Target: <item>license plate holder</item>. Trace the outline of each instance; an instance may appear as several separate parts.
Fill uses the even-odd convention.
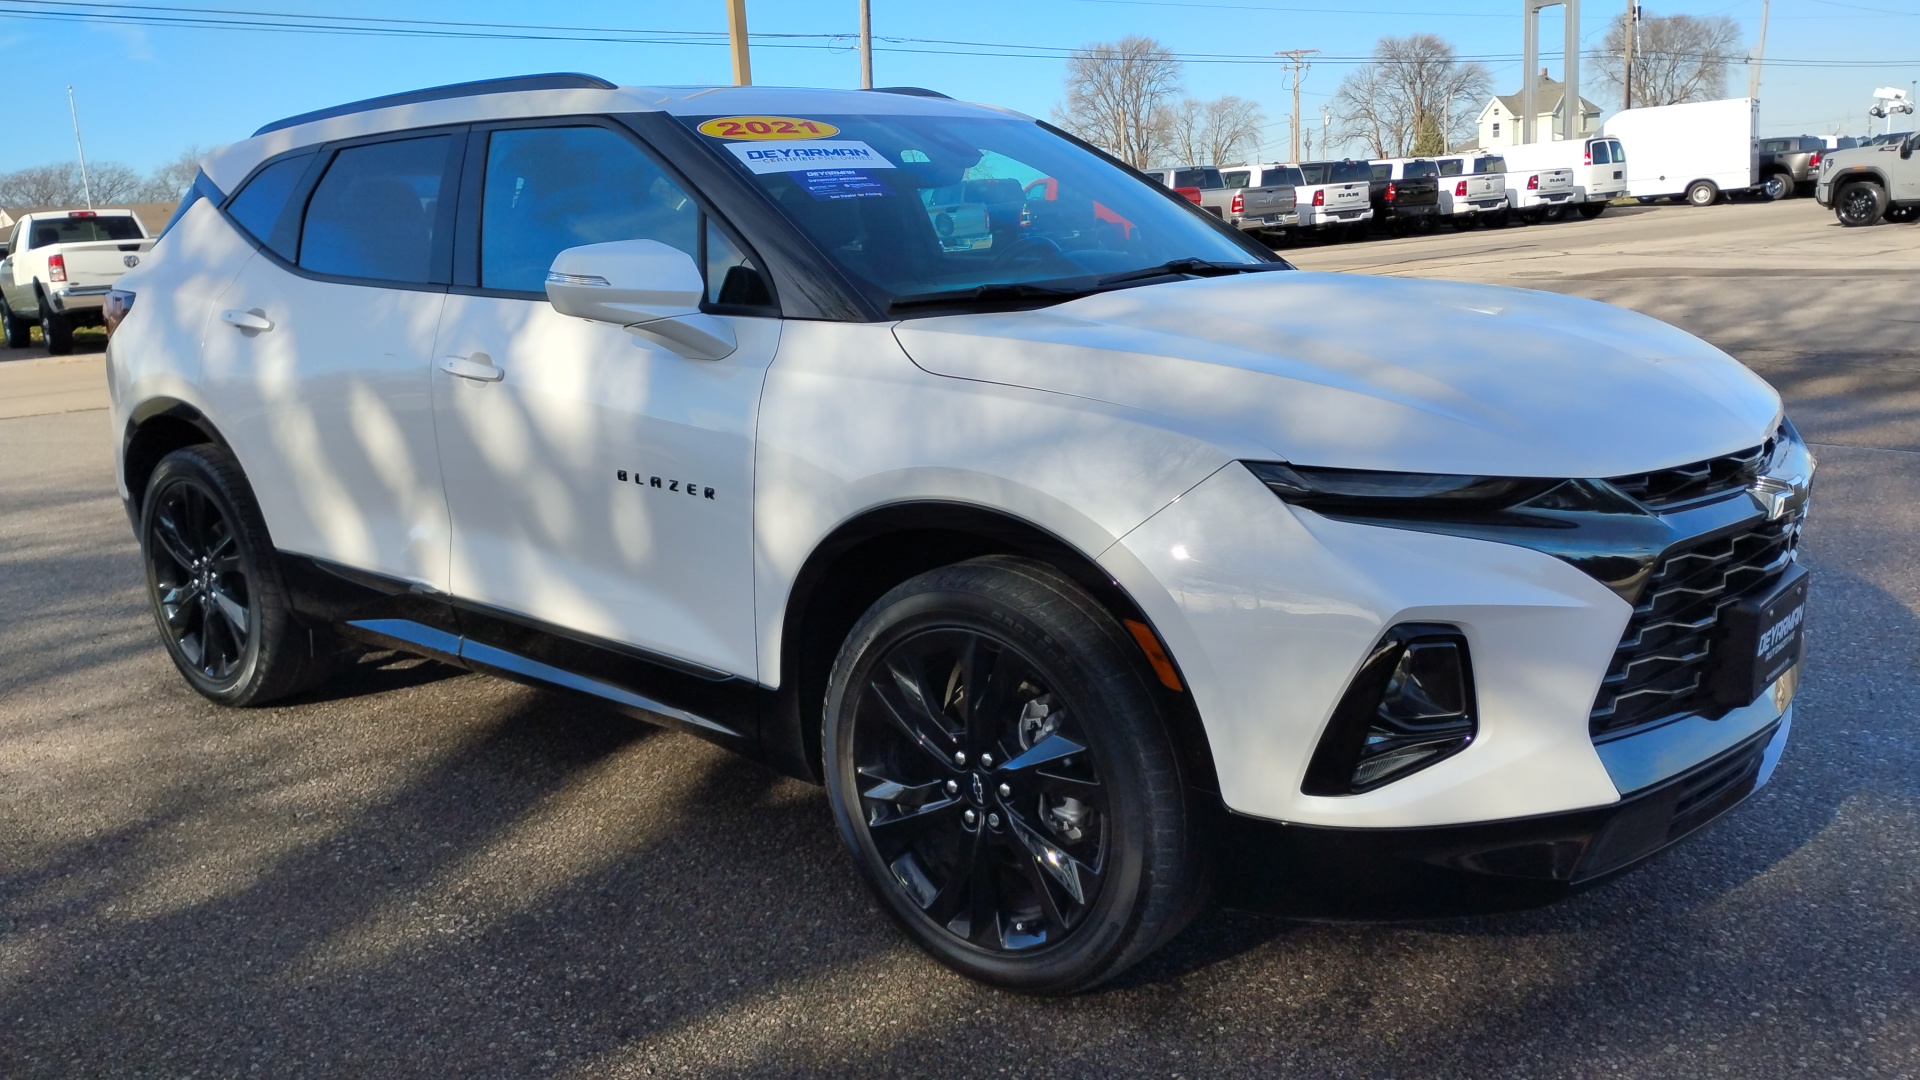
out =
[[[1767,592],[1743,600],[1726,609],[1721,616],[1721,635],[1716,648],[1716,664],[1708,682],[1715,701],[1725,706],[1740,707],[1753,701],[1805,655],[1804,618],[1810,576],[1798,562],[1790,564],[1786,573]]]

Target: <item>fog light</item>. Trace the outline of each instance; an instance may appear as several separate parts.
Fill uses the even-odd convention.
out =
[[[1390,631],[1365,661],[1333,715],[1310,763],[1302,791],[1312,795],[1349,795],[1371,790],[1435,763],[1468,746],[1477,730],[1467,642],[1456,628],[1406,623]]]

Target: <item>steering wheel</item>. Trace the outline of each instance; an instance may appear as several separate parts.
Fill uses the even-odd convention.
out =
[[[1045,236],[1029,235],[1020,238],[993,256],[991,264],[993,269],[1000,270],[1008,268],[1019,262],[1034,263],[1063,254],[1063,250],[1057,242]]]

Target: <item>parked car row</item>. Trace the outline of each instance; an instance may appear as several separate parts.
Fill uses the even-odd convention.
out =
[[[1444,222],[1462,229],[1513,221],[1542,222],[1573,210],[1590,219],[1603,211],[1608,200],[1625,192],[1625,153],[1617,139],[1597,139],[1511,148],[1522,152],[1523,164],[1508,156],[1481,151],[1416,157],[1286,163],[1273,162],[1223,166],[1181,166],[1150,170],[1146,175],[1225,221],[1277,247],[1303,235],[1339,240],[1363,237],[1371,231],[1427,231]]]

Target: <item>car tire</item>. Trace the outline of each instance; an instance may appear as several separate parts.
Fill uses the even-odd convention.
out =
[[[1590,220],[1601,216],[1607,208],[1607,203],[1601,202],[1599,203],[1584,203],[1577,208],[1580,216],[1584,219]]]
[[[827,789],[839,832],[884,910],[923,948],[962,974],[1007,989],[1052,995],[1086,990],[1137,962],[1178,931],[1205,900],[1202,858],[1157,690],[1138,647],[1115,618],[1071,580],[1042,563],[990,556],[924,573],[889,591],[859,620],[840,651],[829,680],[822,737]]]
[[[0,340],[4,340],[5,347],[15,349],[27,349],[31,343],[31,324],[14,314],[4,300],[0,300]]]
[[[1890,207],[1884,213],[1885,220],[1891,223],[1903,223],[1915,220],[1920,217],[1920,206],[1910,206],[1901,207]]]
[[[150,604],[168,654],[189,684],[210,701],[236,707],[261,705],[314,686],[332,672],[338,654],[329,636],[307,630],[295,620],[264,519],[236,458],[224,448],[200,443],[166,455],[151,473],[142,498],[139,538]]]
[[[1685,201],[1690,205],[1696,207],[1706,207],[1712,205],[1720,199],[1720,191],[1711,181],[1701,180],[1690,184],[1685,193]]]
[[[1486,225],[1491,228],[1505,228],[1513,221],[1513,213],[1509,210],[1501,210],[1488,215]]]
[[[74,351],[73,330],[72,324],[65,318],[52,312],[50,308],[43,303],[40,325],[44,345],[50,355],[68,355]]]
[[[1795,194],[1795,186],[1790,176],[1784,173],[1774,173],[1768,175],[1763,182],[1761,190],[1763,195],[1770,201],[1778,201],[1790,198]]]
[[[1869,181],[1855,181],[1840,189],[1834,200],[1835,216],[1844,227],[1864,227],[1878,223],[1886,212],[1888,200],[1885,190],[1879,184]]]

